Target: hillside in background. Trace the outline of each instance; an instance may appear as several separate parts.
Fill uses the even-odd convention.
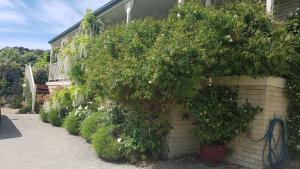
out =
[[[22,86],[24,82],[24,69],[27,64],[31,63],[34,71],[35,81],[38,84],[42,84],[46,82],[48,78],[48,70],[47,66],[50,56],[50,52],[42,50],[33,50],[22,47],[9,47],[0,49],[0,97],[5,99],[6,98],[13,98],[13,100],[19,98],[16,100],[23,100],[19,97],[22,96]]]

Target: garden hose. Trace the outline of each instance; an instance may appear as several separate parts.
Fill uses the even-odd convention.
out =
[[[286,129],[285,121],[283,119],[279,118],[275,118],[271,120],[270,121],[269,126],[267,131],[265,135],[261,140],[257,141],[257,142],[265,140],[265,144],[264,145],[262,159],[265,169],[286,169],[288,164],[289,157],[288,152]],[[274,131],[277,124],[279,125],[279,129],[278,138],[276,141],[275,138]]]

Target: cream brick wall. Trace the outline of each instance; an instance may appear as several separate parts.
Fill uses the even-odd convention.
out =
[[[194,121],[191,119],[184,119],[182,118],[182,114],[186,112],[184,106],[180,105],[175,105],[175,104],[169,106],[169,110],[170,120],[172,127],[172,129],[167,137],[168,144],[169,150],[168,157],[170,158],[178,156],[185,154],[198,152],[199,150],[199,141],[194,136],[192,132],[193,124]]]
[[[275,8],[276,16],[280,19],[286,19],[289,15],[290,12],[294,11],[298,8],[300,8],[300,0],[275,0]]]
[[[228,160],[244,166],[255,169],[263,168],[262,160],[263,148],[264,142],[254,142],[251,140],[257,140],[263,137],[269,124],[269,120],[276,116],[286,116],[287,102],[284,95],[284,90],[285,80],[280,78],[274,78],[254,79],[247,77],[224,77],[215,79],[213,83],[220,85],[225,85],[238,90],[238,103],[242,104],[247,101],[254,105],[262,107],[263,111],[255,117],[255,120],[250,125],[250,129],[247,133],[243,133],[229,144],[233,151]],[[194,152],[198,152],[199,148],[199,144],[197,140],[193,135],[191,131],[193,126],[192,127],[193,120],[182,120],[181,115],[185,111],[183,106],[173,106],[172,111],[170,111],[170,118],[173,128],[168,136],[169,150],[169,157],[173,157],[182,154]]]
[[[232,147],[233,151],[232,155],[227,159],[229,160],[249,168],[258,169],[263,168],[262,158],[263,152],[264,142],[255,142],[252,140],[259,140],[264,136],[268,126],[269,120],[275,117],[285,117],[287,109],[287,102],[284,94],[284,90],[285,80],[280,78],[274,78],[254,79],[247,77],[231,78],[233,77],[225,77],[223,78],[217,79],[217,83],[222,84],[226,84],[227,86],[236,87],[238,86],[238,103],[241,104],[245,103],[247,101],[254,105],[262,107],[263,111],[255,117],[255,120],[250,124],[250,128],[248,132],[241,135],[230,143],[229,146]]]

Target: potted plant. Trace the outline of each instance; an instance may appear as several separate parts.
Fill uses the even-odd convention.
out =
[[[224,86],[208,86],[200,90],[195,97],[188,99],[187,103],[187,107],[189,111],[196,121],[194,125],[193,133],[198,137],[201,145],[200,148],[200,155],[203,160],[209,163],[214,166],[217,166],[221,164],[224,158],[225,154],[225,145],[230,141],[236,137],[239,133],[244,132],[248,129],[248,124],[253,120],[255,116],[262,108],[252,106],[247,102],[239,107],[236,101],[237,92],[228,88]]]

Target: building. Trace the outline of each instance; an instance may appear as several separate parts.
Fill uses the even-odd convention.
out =
[[[269,119],[274,115],[273,112],[280,112],[276,115],[284,115],[287,104],[283,94],[284,84],[284,79],[277,78],[251,79],[246,77],[232,78],[217,79],[218,83],[230,86],[239,86],[239,99],[242,100],[246,98],[249,102],[263,107],[264,111],[256,119],[252,124],[251,130],[247,133],[234,140],[232,144],[234,151],[230,159],[239,164],[252,168],[262,168],[261,152],[264,146],[257,143],[252,143],[250,139],[258,139],[263,136]],[[170,9],[179,4],[185,2],[182,0],[113,0],[108,3],[94,12],[94,16],[101,19],[106,26],[113,25],[119,23],[129,23],[133,20],[138,19],[142,19],[146,17],[163,18],[167,16]],[[168,139],[169,151],[168,156],[173,157],[181,154],[197,152],[199,145],[197,141],[191,133],[192,121],[182,121],[179,114],[183,112],[183,108],[179,106],[171,105],[173,109],[170,113],[170,120],[173,126],[173,130],[169,134]],[[68,74],[69,69],[68,60],[60,60],[57,58],[52,58],[49,68],[49,82],[47,82],[50,92],[60,86],[66,86],[70,85]],[[269,15],[273,15],[274,19],[284,20],[288,17],[289,13],[300,7],[300,0],[266,0],[266,11]],[[79,22],[49,41],[52,47],[58,47],[62,45],[66,39],[75,35],[81,23]],[[221,5],[227,0],[205,0],[203,3],[208,6],[213,5]]]
[[[111,0],[110,2],[95,11],[94,10],[94,15],[102,20],[106,26],[127,22],[128,24],[132,20],[138,19],[142,19],[148,17],[159,18],[163,18],[167,16],[169,12],[169,10],[179,3],[184,3],[184,0],[163,0],[163,4],[161,0]],[[68,60],[60,60],[53,55],[52,54],[51,62],[49,68],[49,81],[47,84],[51,92],[58,86],[66,86],[70,85],[70,81],[68,79],[68,73],[70,69],[68,64]],[[288,16],[290,12],[295,10],[298,7],[300,7],[300,0],[266,0],[266,13],[274,14],[276,18],[284,20]],[[49,41],[52,47],[59,47],[63,44],[66,39],[75,35],[79,27],[81,22],[80,21],[66,30]],[[233,1],[231,0],[204,0],[205,5],[220,5],[228,1]]]

